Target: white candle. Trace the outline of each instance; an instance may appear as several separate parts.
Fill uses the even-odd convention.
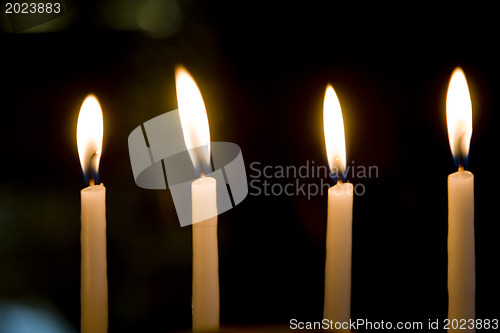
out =
[[[206,330],[217,330],[219,327],[219,284],[218,261],[217,224],[216,187],[216,182],[215,178],[209,177],[204,177],[197,180],[192,183],[192,201],[193,227],[193,275],[192,298],[193,330],[197,331]]]
[[[180,121],[182,126],[184,139],[194,167],[201,178],[196,180],[192,184],[193,257],[193,286],[192,293],[193,331],[213,331],[219,329],[219,287],[218,264],[217,217],[217,204],[216,179],[204,176],[210,171],[210,136],[208,119],[202,96],[195,82],[188,72],[182,67],[177,67],[176,72],[176,88]]]
[[[108,322],[108,297],[107,274],[106,243],[105,188],[103,184],[89,186],[81,191],[81,300],[81,323],[82,333],[92,333],[107,332]]]
[[[475,318],[475,253],[474,230],[474,191],[473,187],[474,177],[471,172],[463,170],[462,161],[467,159],[472,131],[472,107],[466,79],[462,70],[458,67],[453,73],[449,83],[446,105],[448,134],[453,157],[459,161],[459,171],[448,176],[448,288],[449,300],[448,317],[452,322],[450,332],[475,332],[474,325],[470,326],[468,321]],[[453,329],[462,325],[464,319],[466,322],[465,329]]]
[[[448,221],[449,226],[448,235],[448,281],[449,303],[448,317],[451,321],[453,319],[462,320],[475,319],[475,255],[474,232],[474,201],[473,184],[474,178],[473,174],[467,171],[461,170],[448,176],[448,208],[449,212]],[[466,332],[472,332],[471,329]]]
[[[327,234],[326,241],[325,286],[324,307],[324,318],[336,322],[349,322],[350,318],[351,290],[351,264],[352,242],[352,220],[353,188],[352,184],[339,182],[328,190]],[[326,89],[323,116],[325,141],[330,170],[340,178],[342,170],[345,170],[346,160],[344,127],[340,104],[333,88],[330,84]]]
[[[77,132],[77,139],[78,151],[82,168],[85,174],[90,176],[90,186],[81,191],[81,329],[82,333],[106,333],[108,329],[108,295],[107,276],[106,243],[105,188],[103,184],[94,185],[94,177],[97,173],[101,152],[103,132],[102,112],[99,103],[93,95],[89,95],[82,105],[78,119]]]
[[[325,286],[324,318],[338,322],[348,322],[350,318],[351,284],[351,260],[352,238],[352,216],[353,194],[353,185],[349,183],[339,183],[329,189],[328,194],[327,228],[326,247]]]

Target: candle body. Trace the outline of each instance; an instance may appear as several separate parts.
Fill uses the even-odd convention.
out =
[[[467,171],[461,170],[448,176],[448,286],[449,302],[448,317],[450,320],[475,319],[475,252],[474,229],[474,190],[473,186],[474,178],[473,174]],[[459,330],[455,330],[451,329],[450,332],[475,332],[475,329]]]
[[[349,183],[339,183],[329,189],[328,194],[327,228],[326,247],[325,284],[324,313],[324,318],[336,322],[349,322],[350,318],[351,284],[352,230],[353,185]]]
[[[192,188],[193,240],[193,280],[192,299],[193,331],[214,331],[219,329],[219,282],[218,259],[217,220],[216,187],[216,179],[209,177],[204,177],[192,182]]]
[[[102,184],[90,186],[81,191],[81,333],[106,333],[108,329],[108,297],[107,274],[106,245],[105,188]]]

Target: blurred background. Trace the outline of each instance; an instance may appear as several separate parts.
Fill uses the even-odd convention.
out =
[[[89,92],[97,95],[104,113],[104,143],[99,175],[107,190],[107,220],[109,303],[109,332],[161,332],[191,330],[191,227],[180,228],[170,192],[140,189],[134,182],[127,146],[128,134],[143,122],[176,108],[174,65],[183,64],[195,78],[206,102],[212,141],[229,141],[240,145],[249,180],[264,180],[249,165],[280,166],[327,165],[323,136],[322,107],[326,83],[333,83],[343,109],[348,165],[376,166],[378,173],[369,178],[358,175],[347,176],[350,182],[363,185],[364,193],[354,198],[353,227],[352,318],[390,321],[444,319],[447,315],[447,175],[456,171],[448,143],[444,102],[450,74],[457,65],[462,67],[468,79],[472,101],[474,127],[467,169],[475,174],[476,298],[477,319],[500,318],[498,257],[500,250],[497,210],[499,179],[495,174],[498,163],[499,58],[497,9],[474,5],[438,8],[434,5],[347,5],[340,1],[274,2],[259,1],[132,0],[62,1],[60,14],[7,14],[4,1],[0,15],[0,97],[2,157],[0,187],[0,333],[32,332],[78,332],[80,323],[80,190],[88,185],[83,181],[76,145],[76,124],[81,103]],[[327,196],[323,195],[266,196],[251,189],[247,199],[219,217],[221,323],[223,327],[277,324],[287,326],[291,318],[313,322],[322,320]],[[294,178],[267,178],[270,184],[296,183]],[[298,180],[302,184],[334,181],[312,177]],[[31,330],[23,331],[23,325],[31,325]]]

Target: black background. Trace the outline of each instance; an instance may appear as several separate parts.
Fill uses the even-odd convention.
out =
[[[446,89],[453,69],[461,65],[467,77],[472,98],[474,127],[467,169],[475,174],[475,215],[477,291],[477,319],[500,318],[498,261],[499,241],[497,155],[498,151],[499,65],[497,7],[417,5],[346,5],[342,2],[208,2],[179,0],[176,30],[164,36],[151,35],[137,28],[117,29],[110,24],[119,17],[121,2],[105,1],[107,13],[98,1],[66,2],[71,23],[55,32],[33,33],[14,32],[2,7],[3,32],[0,36],[0,97],[2,158],[0,188],[0,300],[6,304],[45,304],[55,309],[77,331],[80,325],[80,189],[84,187],[76,147],[76,124],[80,106],[87,93],[96,93],[104,113],[104,145],[99,176],[107,188],[107,217],[110,332],[160,332],[191,329],[191,227],[180,228],[169,191],[145,190],[135,186],[126,142],[130,131],[153,117],[176,108],[174,65],[181,63],[192,73],[203,95],[208,113],[212,141],[229,141],[240,145],[249,178],[256,175],[249,167],[252,162],[275,166],[300,166],[312,161],[317,165],[327,165],[323,136],[322,105],[326,83],[332,83],[340,99],[344,117],[348,161],[358,166],[377,166],[378,178],[350,177],[349,182],[365,185],[365,194],[354,198],[353,223],[352,317],[378,321],[426,321],[447,317],[447,175],[456,170],[449,150],[445,114]],[[289,320],[317,321],[322,319],[326,220],[326,196],[248,196],[239,206],[219,216],[221,326],[288,324]],[[280,184],[296,181],[290,178],[268,180]]]

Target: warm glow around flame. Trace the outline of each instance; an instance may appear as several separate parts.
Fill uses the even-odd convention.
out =
[[[336,94],[332,86],[328,85],[325,93],[323,115],[324,134],[327,154],[328,161],[331,172],[339,172],[345,170],[346,164],[346,158],[345,139],[343,119],[340,103]]]
[[[469,146],[472,133],[472,106],[468,87],[465,75],[461,68],[457,67],[454,71],[450,80],[447,96],[446,103],[447,126],[450,146],[454,158],[467,158],[469,151]]]
[[[100,161],[103,137],[103,116],[101,108],[97,98],[93,95],[88,95],[84,101],[81,107],[78,119],[77,128],[77,140],[78,152],[82,169],[85,174],[92,172],[97,173]]]
[[[208,118],[204,102],[199,88],[194,80],[184,67],[177,67],[175,75],[176,79],[176,89],[179,115],[186,147],[190,154],[195,169],[202,169],[202,173],[206,172],[210,164],[210,136]],[[202,147],[206,147],[196,150],[192,150],[193,148]]]

